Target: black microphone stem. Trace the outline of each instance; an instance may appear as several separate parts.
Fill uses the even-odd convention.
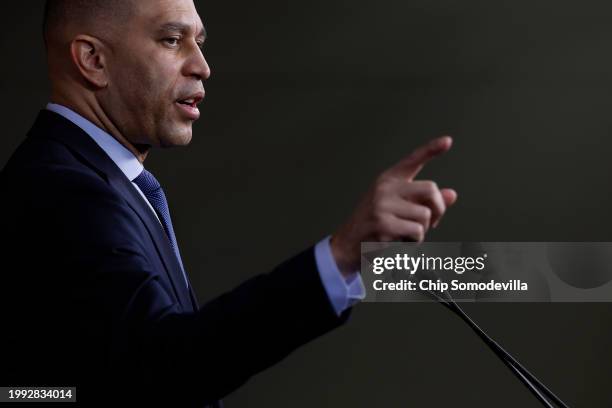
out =
[[[483,331],[463,310],[452,298],[446,291],[447,299],[442,298],[438,295],[430,291],[429,293],[435,297],[438,301],[456,314],[472,328],[472,329],[513,372],[529,389],[536,398],[547,408],[555,408],[546,397],[550,398],[558,407],[565,408],[570,408],[563,401],[542,383],[496,342]]]

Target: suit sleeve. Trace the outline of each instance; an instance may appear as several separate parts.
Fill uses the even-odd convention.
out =
[[[170,401],[196,406],[220,399],[244,383],[252,376],[278,362],[298,347],[344,323],[350,314],[350,308],[338,316],[330,303],[318,273],[313,248],[308,248],[277,266],[270,272],[253,277],[234,289],[205,304],[195,313],[181,313],[150,264],[149,255],[143,249],[140,222],[133,211],[102,179],[84,173],[58,168],[37,196],[44,193],[44,202],[34,200],[29,214],[39,214],[29,220],[39,224],[39,239],[52,242],[48,247],[49,254],[76,247],[68,256],[53,257],[52,267],[60,281],[55,283],[65,294],[66,310],[79,309],[87,313],[71,312],[77,327],[73,332],[85,342],[95,337],[105,349],[100,351],[104,356],[98,363],[110,381],[144,396],[154,390],[155,402]],[[82,347],[83,358],[89,358],[87,349]]]

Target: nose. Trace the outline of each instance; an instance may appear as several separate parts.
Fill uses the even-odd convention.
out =
[[[196,45],[187,62],[185,66],[185,75],[195,77],[199,80],[203,81],[208,79],[211,74],[211,70],[203,54],[203,51]]]

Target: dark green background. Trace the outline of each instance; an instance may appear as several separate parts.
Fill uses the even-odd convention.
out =
[[[318,0],[305,2],[196,2],[210,35],[205,51],[214,75],[206,84],[207,96],[190,148],[153,152],[145,165],[159,177],[169,198],[183,258],[202,302],[275,265],[333,231],[345,218],[376,174],[431,137],[448,133],[456,136],[453,152],[429,166],[422,175],[458,190],[460,200],[429,239],[439,241],[612,241],[612,187],[609,182],[611,142],[612,36],[611,2],[495,1],[363,1]],[[501,362],[451,313],[436,304],[363,304],[356,307],[349,325],[303,348],[226,399],[227,407],[410,407],[539,407],[538,403]],[[573,407],[611,407],[612,335],[611,304],[482,304],[465,306],[478,322]],[[0,35],[2,137],[0,141],[0,167],[5,163],[48,98],[40,25],[42,1],[10,2]]]

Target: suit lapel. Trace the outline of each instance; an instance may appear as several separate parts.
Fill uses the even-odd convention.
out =
[[[117,177],[109,178],[109,183],[119,191],[126,200],[131,208],[136,212],[146,227],[155,244],[156,248],[170,278],[170,280],[181,306],[186,310],[190,310],[190,294],[185,284],[182,271],[180,265],[163,228],[142,197],[135,189],[125,175],[119,171],[121,177]]]
[[[193,289],[188,289],[185,284],[181,268],[163,228],[142,197],[136,190],[130,181],[96,142],[80,128],[67,119],[56,113],[46,110],[41,110],[29,134],[31,136],[52,138],[62,143],[93,166],[98,173],[104,175],[109,184],[118,191],[132,209],[136,213],[147,229],[161,259],[173,288],[176,297],[184,310],[192,310],[194,306],[194,296]]]

